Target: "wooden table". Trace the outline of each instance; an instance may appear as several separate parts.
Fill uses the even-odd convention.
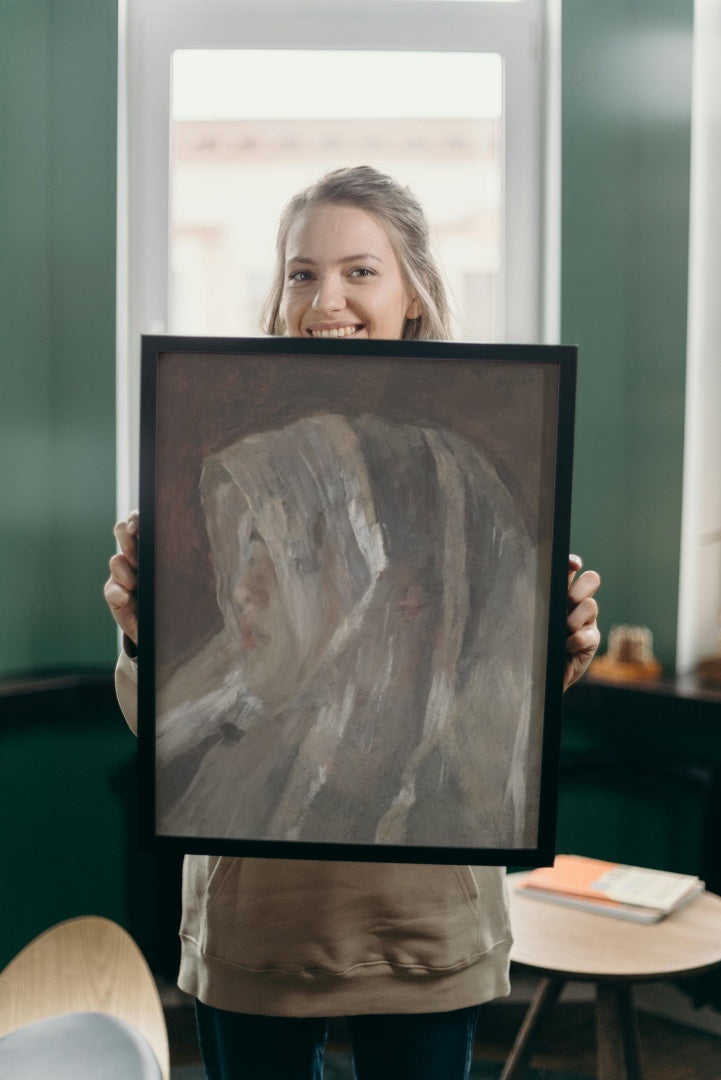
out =
[[[541,979],[503,1071],[500,1080],[520,1080],[531,1058],[536,1033],[568,981],[594,982],[596,989],[596,1020],[599,1080],[642,1080],[636,1020],[632,1000],[632,984],[699,974],[721,965],[721,898],[708,891],[657,924],[642,924],[581,911],[526,897],[515,887],[525,874],[508,874],[514,944],[511,953],[511,960],[542,975]]]

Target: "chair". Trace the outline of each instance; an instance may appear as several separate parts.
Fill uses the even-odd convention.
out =
[[[84,916],[56,924],[33,940],[0,972],[0,1075],[19,1080],[88,1080],[102,1075],[103,1080],[170,1080],[168,1040],[164,1014],[153,976],[133,939],[119,925],[102,917]]]

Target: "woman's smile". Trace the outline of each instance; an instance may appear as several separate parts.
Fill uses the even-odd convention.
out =
[[[311,337],[332,338],[339,338],[355,336],[364,329],[363,323],[355,323],[350,325],[330,326],[323,325],[307,327],[306,331]]]

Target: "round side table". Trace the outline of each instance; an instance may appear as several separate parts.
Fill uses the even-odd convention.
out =
[[[643,1080],[639,1055],[637,1026],[631,992],[634,983],[690,976],[721,966],[721,898],[708,891],[657,923],[643,924],[578,910],[527,897],[516,887],[526,874],[511,874],[508,879],[513,936],[512,961],[542,976],[501,1076],[501,1080],[520,1080],[530,1060],[535,1038],[542,1022],[556,1002],[566,981],[594,982],[596,990],[596,1024],[599,1080]]]

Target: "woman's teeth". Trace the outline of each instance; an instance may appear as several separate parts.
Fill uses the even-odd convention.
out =
[[[350,336],[356,333],[362,327],[359,325],[348,326],[329,329],[322,329],[318,330],[312,329],[310,331],[311,336],[317,338],[334,338]]]

